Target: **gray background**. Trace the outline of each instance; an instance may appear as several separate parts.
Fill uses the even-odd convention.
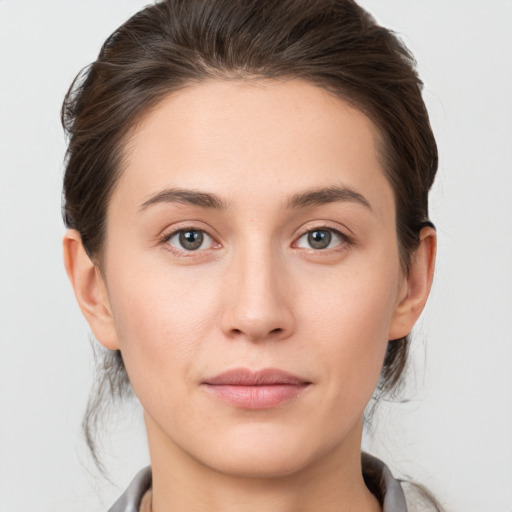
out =
[[[388,461],[397,475],[409,475],[430,487],[452,512],[512,512],[512,27],[512,1],[506,0],[366,0],[361,2],[383,24],[397,31],[416,55],[425,85],[425,96],[440,149],[441,166],[432,197],[431,215],[438,228],[440,245],[436,278],[430,302],[416,331],[406,404],[381,404],[364,445]],[[80,435],[80,419],[92,378],[92,360],[88,329],[77,308],[62,265],[60,240],[64,230],[60,217],[60,188],[65,142],[59,123],[59,107],[68,86],[79,69],[94,59],[104,38],[131,14],[148,2],[144,0],[0,0],[0,512],[105,511],[134,473],[147,461],[140,411],[134,406],[124,408],[111,418],[111,430],[103,452],[114,483],[107,482],[93,469]]]

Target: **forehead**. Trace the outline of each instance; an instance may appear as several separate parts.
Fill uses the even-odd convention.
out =
[[[318,86],[299,80],[280,81],[260,80],[242,81],[212,80],[171,93],[146,114],[129,135],[125,150],[120,181],[114,192],[113,202],[121,199],[126,202],[141,201],[164,188],[176,187],[206,190],[233,199],[259,196],[267,201],[279,201],[306,188],[339,185],[364,190],[377,205],[392,206],[392,192],[384,175],[378,151],[379,136],[375,125],[361,112]]]

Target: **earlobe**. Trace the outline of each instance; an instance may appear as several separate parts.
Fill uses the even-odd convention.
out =
[[[437,243],[437,236],[434,228],[430,227],[424,227],[420,233],[420,243],[417,249],[412,256],[410,264],[409,273],[406,279],[406,285],[395,310],[390,329],[389,340],[399,339],[409,334],[424,308],[431,288],[434,272]]]
[[[65,234],[63,240],[63,251],[65,267],[80,308],[91,328],[96,339],[106,348],[110,350],[115,350],[119,349],[116,331],[104,281],[99,269],[93,262],[84,248],[80,234],[76,230],[70,229]]]

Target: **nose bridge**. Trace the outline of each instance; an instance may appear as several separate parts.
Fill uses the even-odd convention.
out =
[[[269,240],[263,240],[255,236],[251,242],[247,244],[233,256],[229,270],[231,283],[223,325],[224,331],[230,336],[243,336],[253,340],[258,340],[270,338],[282,338],[288,336],[293,328],[293,318],[288,298],[289,294],[285,264],[279,253]]]

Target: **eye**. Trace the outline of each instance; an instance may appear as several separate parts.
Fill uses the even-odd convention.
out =
[[[212,237],[202,230],[190,229],[182,229],[173,233],[166,238],[165,242],[177,250],[190,252],[205,249],[212,248],[214,244]]]
[[[347,237],[340,232],[331,228],[320,228],[311,230],[301,236],[297,241],[295,246],[308,249],[321,250],[333,248],[349,242]]]

